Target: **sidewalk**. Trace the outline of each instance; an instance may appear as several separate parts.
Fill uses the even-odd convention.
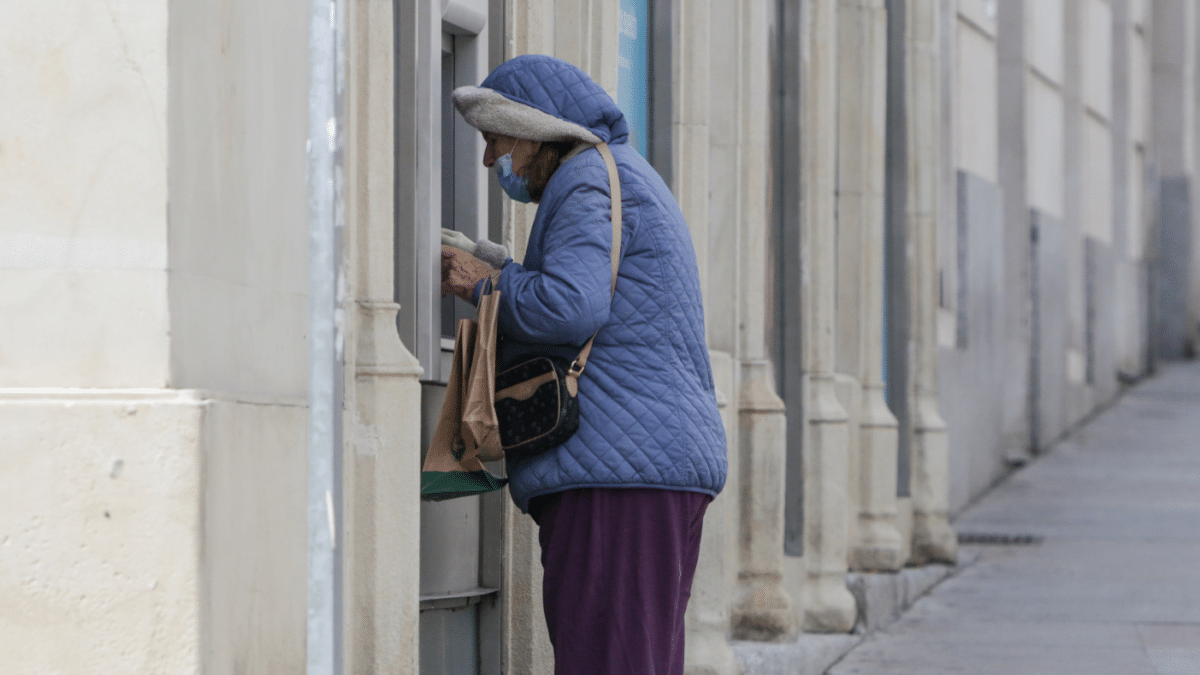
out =
[[[1167,364],[1155,378],[1138,386],[1046,456],[1013,475],[953,523],[960,533],[1028,535],[1045,538],[1036,544],[963,546],[961,571],[938,586],[889,628],[868,638],[828,671],[829,675],[938,675],[956,673],[976,675],[1200,675],[1200,364]]]

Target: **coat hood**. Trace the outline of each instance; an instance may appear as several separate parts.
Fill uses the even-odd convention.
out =
[[[521,55],[499,66],[478,86],[459,87],[451,94],[454,105],[468,123],[482,131],[538,141],[555,141],[576,140],[594,144],[601,142],[612,144],[628,142],[628,127],[623,113],[607,92],[580,69],[560,59],[543,55]]]

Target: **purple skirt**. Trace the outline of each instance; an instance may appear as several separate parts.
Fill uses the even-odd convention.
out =
[[[703,516],[711,497],[699,492],[652,489],[572,489],[533,499],[529,511],[538,524],[544,572],[543,599],[550,640],[555,650],[555,675],[682,675],[684,666],[684,617],[699,553]]]

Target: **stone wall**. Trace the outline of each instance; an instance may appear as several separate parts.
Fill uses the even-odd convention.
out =
[[[306,242],[305,161],[307,40],[305,12],[268,2],[219,7],[176,2],[52,3],[3,11],[4,54],[24,94],[3,112],[0,171],[5,177],[0,263],[6,321],[0,331],[0,404],[6,506],[0,532],[23,555],[6,557],[0,604],[21,610],[7,617],[5,650],[15,671],[229,672],[270,667],[296,672],[302,668],[305,618]]]
[[[708,344],[731,457],[728,489],[710,505],[688,622],[688,672],[734,675],[738,655],[767,653],[736,641],[767,642],[779,668],[815,660],[810,633],[847,633],[872,613],[845,586],[852,569],[863,587],[893,588],[900,568],[956,559],[951,516],[1031,452],[1042,451],[1163,357],[1185,355],[1196,336],[1194,189],[1196,12],[1185,0],[814,0],[806,2],[656,0],[659,70],[655,156],[691,227],[706,305]],[[281,1],[75,5],[57,1],[0,12],[0,49],[25,95],[0,111],[0,281],[0,469],[0,590],[0,644],[18,671],[233,672],[302,670],[305,636],[307,13]],[[446,618],[419,614],[421,552],[433,566],[439,550],[421,543],[417,478],[422,428],[438,408],[407,336],[416,292],[406,250],[435,241],[424,229],[440,219],[437,139],[439,11],[451,6],[488,15],[488,48],[470,54],[482,63],[531,52],[560,55],[616,91],[619,0],[359,1],[349,5],[343,146],[344,496],[342,511],[347,672],[420,672],[421,629]],[[495,524],[480,535],[480,583],[496,589],[479,612],[478,647],[488,672],[550,673],[553,665],[541,610],[536,526],[495,494],[484,509]],[[489,231],[521,256],[535,209],[491,193]]]
[[[162,387],[169,381],[167,216],[168,106],[167,3],[119,2],[86,5],[56,0],[27,7],[9,4],[0,10],[0,53],[9,65],[5,82],[16,95],[0,110],[0,197],[4,214],[0,237],[0,312],[7,318],[0,326],[0,387]]]
[[[1148,291],[1144,276],[1154,254],[1146,252],[1147,204],[1154,201],[1153,184],[1147,181],[1151,48],[1146,7],[1123,1],[1075,0],[991,3],[962,0],[949,9],[958,47],[952,66],[957,87],[950,107],[957,134],[957,231],[943,225],[940,244],[942,379],[944,391],[974,391],[973,396],[943,396],[952,442],[952,504],[960,508],[1027,453],[1046,450],[1064,433],[1119,392],[1120,382],[1146,373]],[[1185,328],[1189,242],[1176,241],[1167,255],[1179,258],[1178,274],[1164,285],[1174,295],[1174,311],[1159,313],[1159,329],[1182,345]],[[1162,208],[1178,214],[1175,232],[1190,233],[1189,217],[1175,195],[1164,190]],[[980,110],[999,108],[997,123]],[[991,387],[970,386],[990,377]],[[1174,265],[1164,258],[1160,270]]]
[[[951,504],[957,507],[966,503],[1003,473],[1007,448],[1003,447],[1003,386],[995,386],[1023,373],[1015,373],[1004,357],[1003,345],[1005,302],[1004,260],[995,252],[1003,250],[1003,203],[1001,190],[995,183],[966,172],[958,172],[958,222],[955,266],[957,273],[956,306],[950,319],[955,329],[946,333],[940,343],[941,388],[947,392],[974,391],[972,396],[944,396],[943,412],[947,419],[951,456],[950,490]]]

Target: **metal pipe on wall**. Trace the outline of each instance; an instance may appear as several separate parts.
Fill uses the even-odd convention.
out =
[[[306,145],[309,212],[309,402],[307,532],[308,543],[306,672],[310,675],[336,675],[342,672],[342,637],[341,474],[344,321],[341,307],[345,288],[342,270],[342,234],[345,228],[342,163],[345,18],[344,2],[333,0],[309,0],[309,137]]]

